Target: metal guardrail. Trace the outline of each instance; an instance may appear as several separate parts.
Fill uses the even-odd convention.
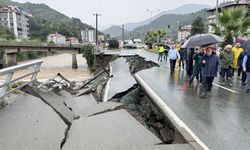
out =
[[[11,67],[10,67],[0,70],[0,76],[6,76],[6,79],[3,84],[0,85],[0,101],[2,101],[6,95],[7,95],[27,85],[32,85],[32,84],[36,79],[38,72],[40,72],[41,63],[42,65],[43,61],[41,60],[37,60],[39,61],[34,61],[29,63],[18,65]],[[34,67],[33,71],[15,79],[13,79],[14,73],[18,71],[24,70],[29,68],[33,67]],[[28,78],[26,77],[31,77],[31,80],[18,86],[15,88],[8,91],[8,87],[12,84],[16,82],[22,80],[20,79]]]

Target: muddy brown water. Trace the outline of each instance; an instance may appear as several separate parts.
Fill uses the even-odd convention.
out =
[[[57,73],[61,73],[63,76],[72,81],[82,81],[91,78],[91,74],[89,70],[87,65],[86,60],[81,54],[77,55],[78,69],[72,69],[72,55],[70,54],[57,54],[59,55],[55,55],[37,59],[38,60],[43,60],[43,63],[41,67],[41,70],[38,75],[38,80],[42,81],[55,77]],[[14,78],[16,78],[26,74],[32,72],[32,68],[30,68],[25,70],[19,71],[14,74]],[[34,61],[35,60],[29,60],[27,61],[23,61],[18,63],[18,64],[22,64]],[[5,76],[0,76],[0,80],[3,80],[7,77]],[[25,80],[28,80],[30,78],[25,78]]]

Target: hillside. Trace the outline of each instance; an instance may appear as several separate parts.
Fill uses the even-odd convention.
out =
[[[122,36],[122,28],[119,26],[111,26],[111,27],[103,31],[103,33],[108,34],[112,37],[117,37]],[[125,31],[125,33],[127,32],[129,31]]]
[[[69,36],[75,36],[80,39],[80,33],[75,33],[79,31],[79,29],[90,28],[92,29],[93,27],[81,22],[81,20],[77,18],[70,18],[67,16],[55,10],[44,4],[35,4],[27,2],[28,3],[20,3],[14,2],[10,0],[1,0],[0,2],[0,6],[4,6],[13,5],[17,6],[22,10],[23,10],[28,13],[32,14],[33,18],[30,18],[30,31],[31,37],[35,38],[40,38],[44,41],[45,35],[43,35],[39,37],[39,32],[41,32],[41,34],[46,34],[48,33],[45,31],[51,32],[57,32],[62,33],[62,31],[66,29],[64,35]],[[45,26],[40,24],[34,24],[37,22],[42,23],[47,25],[49,26]],[[69,31],[73,31],[74,33],[69,33]],[[44,30],[44,31],[40,31],[38,30]]]
[[[207,10],[203,10],[195,13],[185,14],[167,14],[160,17],[151,22],[150,24],[142,26],[137,28],[133,31],[126,34],[125,33],[125,38],[130,38],[128,39],[135,38],[144,38],[144,34],[149,30],[160,29],[166,30],[168,33],[168,35],[173,36],[176,34],[176,29],[178,29],[178,26],[189,25],[194,21],[196,17],[201,16],[205,24],[207,24],[207,18],[209,15],[210,14],[205,11]],[[170,28],[168,28],[168,25],[170,25]]]
[[[185,14],[194,13],[200,11],[204,9],[211,8],[211,6],[199,4],[186,4],[184,5],[179,7],[171,10],[165,11],[162,12],[153,17],[152,20],[154,20],[164,15],[169,14],[178,14],[176,15]],[[134,23],[129,23],[125,24],[125,26],[128,31],[132,31],[138,27],[149,24],[150,23],[150,19],[145,20],[140,22]]]

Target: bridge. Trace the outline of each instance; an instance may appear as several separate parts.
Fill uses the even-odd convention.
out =
[[[2,49],[4,53],[3,58],[3,65],[4,67],[8,67],[13,66],[17,64],[17,60],[16,55],[18,52],[33,51],[53,52],[61,53],[65,53],[72,54],[72,68],[75,69],[77,68],[77,59],[76,54],[80,54],[81,52],[81,46],[79,45],[59,45],[42,43],[40,44],[36,44],[18,43],[0,43],[0,49]]]

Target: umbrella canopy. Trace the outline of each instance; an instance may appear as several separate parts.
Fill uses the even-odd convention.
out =
[[[195,35],[189,38],[182,46],[184,48],[188,48],[197,46],[201,46],[213,44],[224,42],[222,41],[224,40],[220,37],[216,35],[212,34],[198,34],[200,35]]]
[[[249,39],[243,43],[242,48],[246,50],[249,55],[250,53],[250,39]]]

